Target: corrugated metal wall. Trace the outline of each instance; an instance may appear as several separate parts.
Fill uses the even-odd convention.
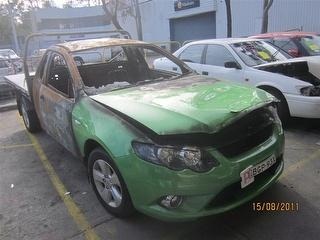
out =
[[[302,27],[304,31],[313,31],[320,32],[320,0],[274,0],[274,4],[270,10],[269,29],[271,31],[278,31],[285,30]]]
[[[320,0],[275,0],[269,12],[269,31],[282,31],[301,27],[306,31],[311,31],[320,32]],[[236,37],[251,35],[261,32],[263,0],[231,0],[233,28],[233,36]],[[226,37],[226,13],[224,0],[217,0],[217,37]]]

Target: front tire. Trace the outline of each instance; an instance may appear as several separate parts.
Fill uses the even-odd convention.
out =
[[[32,133],[39,132],[41,129],[40,123],[36,113],[35,110],[30,107],[30,102],[26,99],[23,96],[20,101],[20,107],[21,113],[24,123],[24,124],[28,131]]]
[[[118,217],[126,217],[130,216],[134,212],[134,208],[128,191],[125,183],[118,169],[114,163],[111,159],[102,148],[95,148],[90,154],[88,160],[88,167],[89,179],[95,193],[98,199],[108,212]]]

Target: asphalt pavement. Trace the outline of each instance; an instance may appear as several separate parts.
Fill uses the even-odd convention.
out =
[[[80,159],[75,158],[49,136],[43,132],[33,135],[27,133],[16,110],[0,112],[0,240],[22,240],[101,239],[111,240],[118,239],[157,239],[161,240],[178,239],[190,240],[195,239],[255,239],[318,240],[320,235],[320,120],[312,120],[294,119],[286,130],[285,170],[279,181],[268,190],[252,201],[232,211],[222,214],[199,219],[195,221],[176,223],[160,221],[138,213],[129,219],[118,219],[107,213],[97,200],[88,182],[85,168]],[[278,211],[266,210],[266,206],[273,203],[293,204],[294,210],[290,204],[289,210]],[[257,210],[252,207],[258,205],[265,206],[264,210]]]

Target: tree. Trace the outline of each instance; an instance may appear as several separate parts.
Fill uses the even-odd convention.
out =
[[[28,3],[26,5],[28,6],[28,10],[33,9],[35,9],[40,8],[40,7],[42,3],[42,1],[40,0],[28,0],[24,2]]]
[[[32,32],[31,25],[31,21],[30,10],[39,7],[43,0],[26,0],[28,1],[20,0],[10,0],[10,3],[8,2],[1,4],[0,5],[1,12],[0,17],[0,42],[3,44],[7,44],[14,43],[17,51],[21,50],[20,49],[19,43],[18,39],[22,40],[28,35]]]
[[[118,31],[119,30],[123,30],[123,29],[118,20],[119,0],[101,0],[102,7],[105,13],[106,17],[110,19],[112,23]]]
[[[227,23],[227,37],[232,37],[232,21],[231,6],[231,0],[225,0],[226,7]]]
[[[263,7],[262,25],[261,29],[261,33],[266,33],[268,30],[268,16],[269,10],[273,3],[273,0],[264,0]]]
[[[138,39],[141,40],[143,35],[142,32],[142,27],[139,2],[138,0],[100,0],[100,4],[99,3],[99,1],[95,0],[78,0],[79,4],[84,3],[86,6],[99,5],[101,5],[104,12],[108,20],[110,20],[114,26],[117,30],[124,30],[119,21],[119,13],[121,17],[125,17],[130,16],[134,18],[136,22],[136,24]]]
[[[52,1],[48,0],[44,0],[46,1],[43,1],[42,6],[44,8],[52,8],[53,6]]]
[[[0,14],[0,33],[1,31],[0,38],[0,43],[3,44],[10,44],[11,40],[11,32],[9,16],[6,15],[2,16]]]

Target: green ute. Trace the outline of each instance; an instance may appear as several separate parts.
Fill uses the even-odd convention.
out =
[[[281,125],[273,106],[274,98],[264,91],[233,84],[228,82],[209,79],[196,75],[169,81],[163,81],[91,96],[91,100],[83,99],[75,108],[73,114],[76,119],[81,119],[87,129],[74,129],[80,149],[86,149],[86,142],[90,139],[102,146],[119,170],[125,182],[134,208],[148,215],[165,220],[180,221],[223,212],[234,208],[258,195],[276,181],[283,169],[283,152],[284,140]],[[269,169],[262,173],[248,186],[241,188],[241,173],[250,166],[255,166],[269,159],[273,158],[275,162]],[[182,155],[190,157],[190,160],[181,159]],[[182,165],[179,161],[185,161]]]
[[[153,217],[169,221],[182,221],[220,213],[233,209],[257,196],[277,181],[283,170],[284,133],[277,112],[277,104],[274,97],[262,90],[206,77],[193,72],[186,64],[168,52],[154,45],[130,39],[106,38],[90,39],[60,43],[47,49],[34,76],[30,76],[28,66],[28,37],[25,58],[27,87],[21,91],[21,83],[17,84],[17,102],[26,127],[31,132],[44,130],[68,150],[84,161],[90,183],[98,199],[108,212],[118,217],[126,217],[136,210]],[[33,37],[45,36],[42,32]],[[164,62],[171,65],[160,66]],[[167,60],[161,62],[158,58]]]

